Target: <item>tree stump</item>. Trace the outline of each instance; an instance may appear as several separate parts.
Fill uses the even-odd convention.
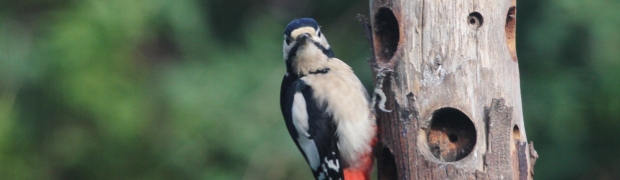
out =
[[[481,0],[447,1],[399,0],[371,0],[369,30],[374,57],[371,61],[375,78],[376,87],[373,99],[379,130],[379,146],[375,149],[378,159],[379,179],[532,179],[534,162],[538,156],[533,148],[533,143],[527,143],[522,113],[518,63],[515,46],[516,0],[489,1]]]

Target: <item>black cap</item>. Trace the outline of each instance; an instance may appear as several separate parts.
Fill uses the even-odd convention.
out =
[[[287,25],[285,30],[284,33],[287,37],[290,37],[292,31],[299,28],[304,27],[311,27],[317,30],[319,26],[318,25],[318,24],[314,19],[310,18],[300,18],[294,20]]]

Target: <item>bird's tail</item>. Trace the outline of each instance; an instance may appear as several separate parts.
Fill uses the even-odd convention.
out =
[[[362,161],[361,165],[355,168],[348,168],[344,169],[344,180],[370,180],[370,176],[373,169],[374,162],[374,158],[372,150],[361,157]],[[371,142],[371,146],[373,150],[375,146],[378,138],[374,137]]]

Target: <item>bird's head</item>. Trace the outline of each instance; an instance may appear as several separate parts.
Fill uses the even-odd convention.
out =
[[[288,62],[297,61],[298,57],[305,56],[313,56],[312,59],[324,57],[330,58],[334,56],[334,55],[323,33],[321,32],[320,27],[314,19],[310,18],[300,18],[294,20],[287,25],[284,34],[284,41],[283,45],[284,59]]]

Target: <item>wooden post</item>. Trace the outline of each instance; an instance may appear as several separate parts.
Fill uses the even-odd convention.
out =
[[[531,142],[528,146],[522,113],[518,63],[515,48],[516,1],[512,0],[493,1],[483,0],[446,1],[442,0],[370,0],[371,20],[369,25],[372,33],[370,37],[375,59],[371,60],[377,85],[373,99],[379,127],[380,144],[376,150],[378,159],[379,179],[532,179],[534,165],[537,155]]]

